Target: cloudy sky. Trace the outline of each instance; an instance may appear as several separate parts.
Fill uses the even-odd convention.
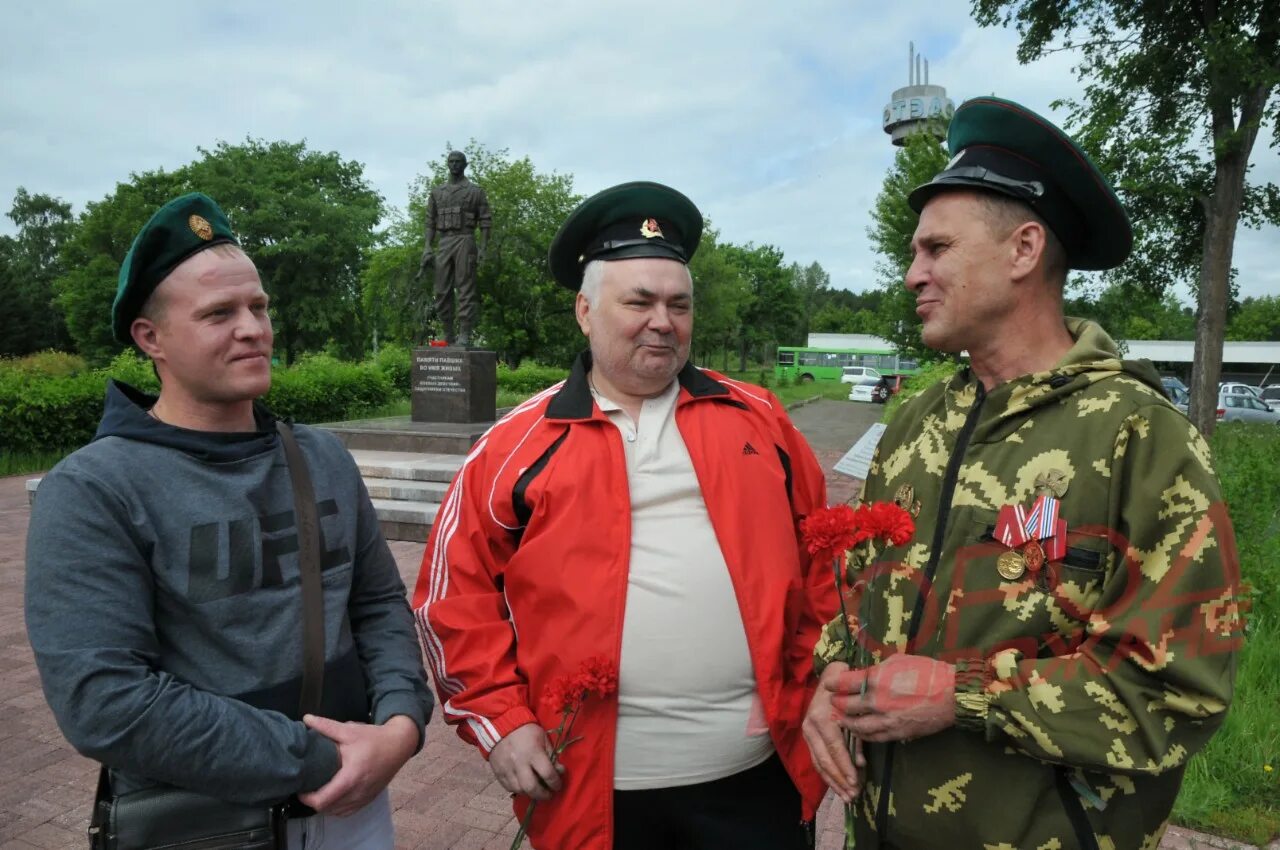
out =
[[[391,205],[405,206],[409,182],[446,149],[470,139],[532,159],[538,169],[573,174],[577,191],[586,194],[625,180],[654,178],[688,193],[730,241],[775,244],[790,261],[822,263],[837,286],[858,290],[874,285],[874,259],[866,235],[870,207],[894,153],[880,116],[894,89],[907,85],[908,41],[930,60],[930,82],[943,85],[956,103],[979,94],[998,93],[1050,115],[1049,102],[1079,91],[1066,56],[1019,67],[1014,32],[976,28],[965,0],[870,2],[866,0],[692,0],[656,3],[597,0],[437,2],[433,0],[179,3],[48,1],[5,5],[0,22],[0,206],[6,211],[17,186],[70,200],[78,212],[136,171],[179,167],[219,140],[295,139],[364,163],[367,176]],[[1277,230],[1241,231],[1235,251],[1244,295],[1280,293]],[[1254,175],[1280,181],[1280,156],[1261,141],[1254,154]]]

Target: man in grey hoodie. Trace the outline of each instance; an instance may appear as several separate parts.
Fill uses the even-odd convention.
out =
[[[240,248],[221,209],[205,195],[189,193],[164,205],[140,231],[122,267],[112,318],[115,335],[150,356],[162,384],[158,398],[113,381],[95,440],[61,462],[42,482],[30,522],[27,550],[26,621],[46,697],[64,734],[78,751],[107,765],[116,794],[163,783],[247,804],[292,798],[289,845],[299,847],[322,831],[329,846],[390,849],[393,845],[387,783],[421,746],[432,703],[402,582],[354,462],[334,436],[299,425],[295,435],[311,472],[320,521],[320,555],[325,617],[325,669],[321,716],[297,717],[302,675],[299,549],[288,468],[269,411],[255,400],[269,389],[272,334],[267,297],[253,263]]]

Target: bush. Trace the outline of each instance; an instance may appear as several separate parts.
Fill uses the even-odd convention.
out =
[[[289,368],[273,370],[271,388],[262,401],[278,416],[305,423],[329,422],[356,417],[371,409],[384,405],[392,400],[394,394],[389,380],[376,363],[369,361],[358,363],[341,361],[326,355],[312,355],[302,359]]]
[[[888,422],[902,403],[940,381],[947,380],[958,371],[960,365],[956,360],[946,359],[924,364],[920,371],[906,380],[898,393],[892,396],[886,404],[881,421]]]
[[[526,362],[516,369],[512,369],[502,364],[498,364],[497,381],[499,390],[528,396],[541,391],[566,378],[568,374],[567,369]]]
[[[46,350],[19,358],[0,358],[0,373],[11,372],[32,376],[63,376],[75,374],[85,371],[87,366],[84,358],[74,354],[52,350]]]
[[[0,452],[35,453],[73,448],[85,444],[92,438],[102,414],[106,380],[105,374],[100,372],[84,372],[74,375],[50,377],[17,373],[0,378]]]
[[[160,386],[150,363],[128,350],[119,354],[106,369],[66,375],[48,375],[0,368],[0,453],[35,454],[70,450],[90,442],[102,416],[107,380],[113,377],[149,393],[157,393]],[[357,417],[392,400],[397,395],[382,368],[372,360],[360,363],[342,362],[322,354],[302,359],[293,367],[273,369],[272,388],[263,400],[275,414],[306,423],[327,422]]]
[[[387,379],[393,392],[399,395],[408,395],[411,387],[412,353],[408,348],[395,344],[389,344],[382,347],[374,358],[374,363]]]

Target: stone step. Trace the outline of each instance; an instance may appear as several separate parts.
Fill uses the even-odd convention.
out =
[[[413,422],[406,416],[380,419],[363,420],[323,424],[318,426],[335,434],[349,450],[375,450],[391,452],[429,454],[438,453],[465,455],[492,423],[458,424]]]
[[[447,485],[453,479],[465,459],[463,455],[436,453],[393,452],[364,449],[349,449],[366,481],[378,478],[442,483]]]
[[[437,504],[442,501],[448,488],[448,484],[444,482],[393,478],[374,477],[361,473],[371,499],[393,500]]]
[[[379,519],[380,527],[386,539],[425,542],[440,506],[423,502],[394,499],[372,498],[372,503]]]

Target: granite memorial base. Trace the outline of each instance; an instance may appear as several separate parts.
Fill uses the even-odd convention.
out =
[[[489,351],[478,351],[457,347],[429,347],[414,349],[411,379],[411,418],[412,422],[468,423],[491,422],[495,421],[497,384],[496,373],[496,353]]]

